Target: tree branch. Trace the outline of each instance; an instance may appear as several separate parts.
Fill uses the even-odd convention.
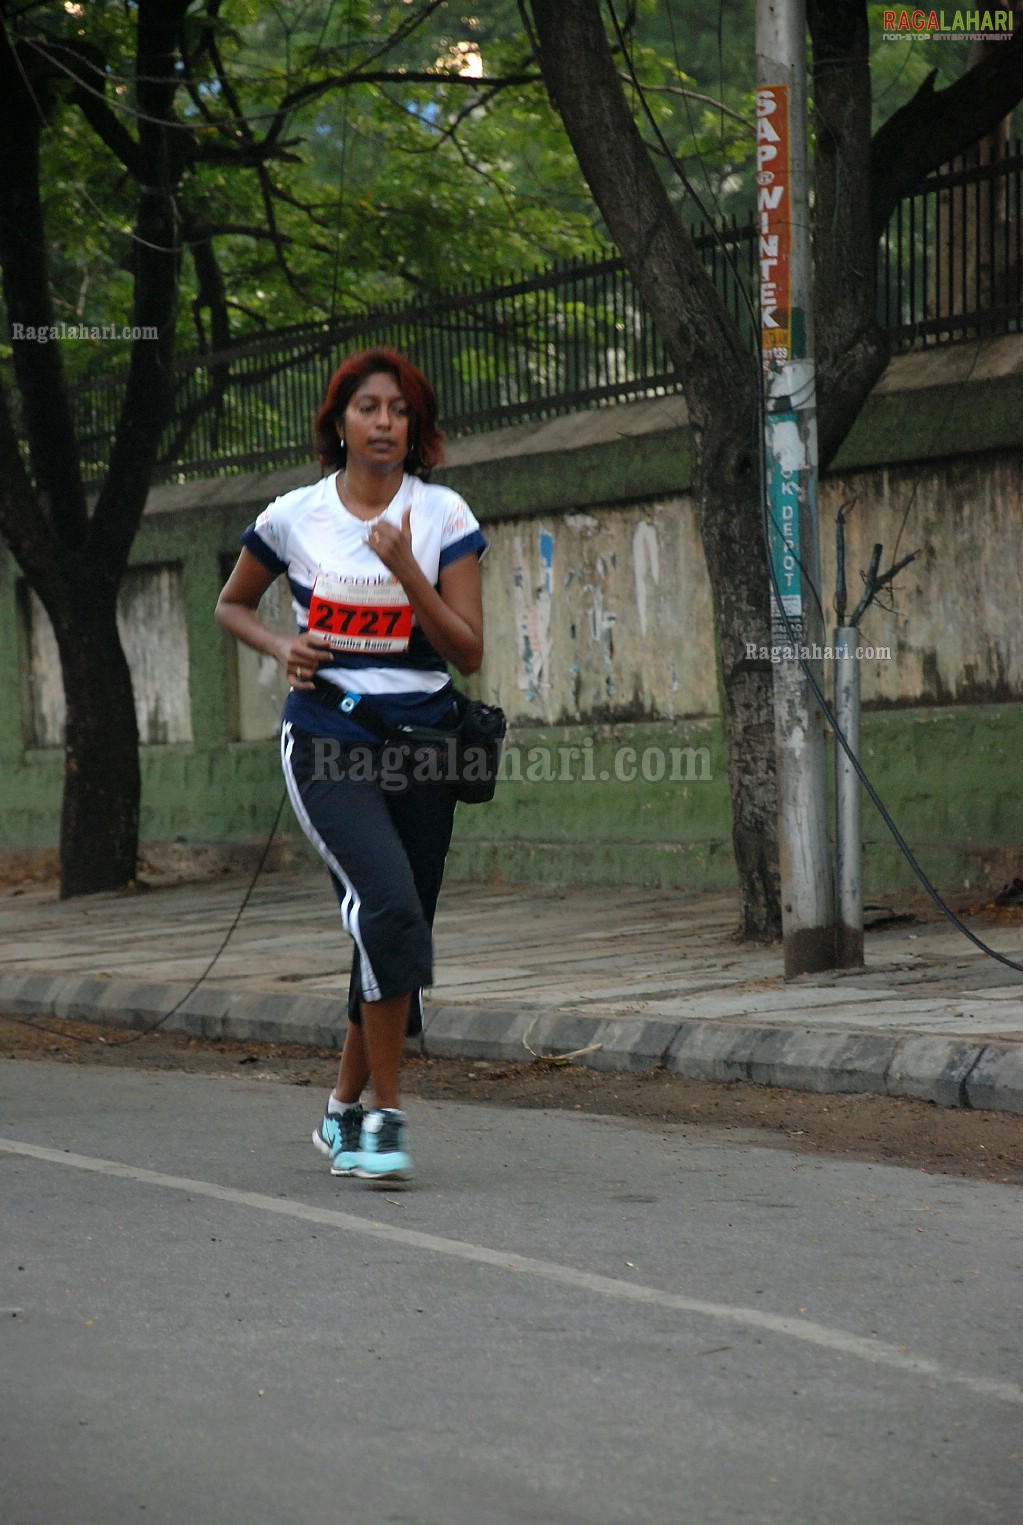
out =
[[[677,86],[667,85],[643,84],[644,91],[648,94],[659,93],[671,95],[705,104],[712,108],[717,112],[728,116],[740,123],[747,133],[755,137],[757,124],[712,96]],[[631,77],[621,73],[620,78],[627,83],[631,83]]]
[[[107,80],[102,62],[91,48],[75,46],[46,38],[26,39],[22,46],[27,50],[34,52],[55,77],[71,78],[75,86],[71,98],[97,136],[129,172],[137,179],[142,169],[138,145],[117,115],[104,101]]]
[[[876,238],[862,212],[869,198],[871,105],[870,40],[866,0],[811,0],[808,17],[813,43],[813,90],[816,133],[814,231],[814,321],[820,461],[825,466],[833,457],[887,363],[888,342],[877,321],[876,288]]]
[[[40,513],[36,492],[25,468],[6,390],[0,385],[0,526],[3,536],[24,572],[36,589],[46,588],[58,572],[62,561],[62,549],[55,540],[47,517]]]
[[[549,93],[564,122],[582,170],[609,229],[655,321],[683,387],[696,427],[718,406],[724,415],[742,412],[744,395],[754,416],[755,364],[724,304],[706,275],[700,255],[676,212],[646,148],[627,103],[597,5],[591,0],[531,0],[532,17],[540,49],[540,60]]]
[[[513,86],[541,82],[542,76],[536,73],[511,75],[501,78],[473,77],[439,71],[387,70],[365,71],[359,68],[347,73],[308,83],[283,98],[274,114],[274,119],[261,144],[269,152],[273,151],[288,119],[294,111],[338,89],[364,84],[395,83],[406,85],[419,83],[454,85],[476,89],[501,89]]]
[[[156,341],[139,339],[133,343],[123,402],[107,472],[90,524],[89,544],[94,574],[118,586],[140,521],[157,457],[159,440],[172,404],[172,373],[182,230],[177,198],[185,162],[173,102],[180,82],[176,68],[182,25],[190,0],[139,0],[136,49],[142,168],[135,238],[132,244],[134,287],[133,324],[158,330]]]
[[[70,551],[80,548],[87,532],[87,514],[72,414],[58,345],[36,342],[35,333],[52,325],[54,314],[48,271],[46,231],[40,192],[40,118],[38,102],[26,78],[25,65],[12,48],[5,31],[0,31],[0,140],[5,144],[0,160],[0,259],[3,269],[3,293],[12,335],[13,362],[22,406],[22,421],[40,502],[48,514],[51,531]]]
[[[935,72],[929,75],[913,98],[889,118],[875,135],[871,148],[870,165],[871,175],[870,218],[873,241],[880,239],[899,200],[916,189],[923,178],[991,132],[1023,98],[1023,25],[1019,26],[1011,41],[986,47],[981,61],[951,85],[937,92],[934,88]]]

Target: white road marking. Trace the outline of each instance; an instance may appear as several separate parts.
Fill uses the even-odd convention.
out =
[[[0,1151],[48,1163],[251,1208],[469,1262],[622,1301],[699,1315],[798,1340],[843,1355],[891,1368],[939,1383],[965,1388],[980,1396],[1023,1406],[1023,1385],[951,1370],[928,1358],[912,1355],[884,1341],[867,1338],[801,1318],[780,1315],[753,1308],[708,1301],[456,1239],[380,1223],[349,1213],[189,1178],[174,1176],[112,1161],[1,1138]]]

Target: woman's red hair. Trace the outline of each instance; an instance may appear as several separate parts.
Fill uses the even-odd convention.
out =
[[[442,461],[444,436],[437,423],[437,401],[433,388],[425,376],[405,355],[390,347],[377,347],[349,355],[332,376],[314,426],[314,439],[319,458],[325,469],[342,469],[345,463],[346,449],[338,435],[338,425],[343,423],[345,411],[352,397],[370,376],[382,372],[393,375],[409,408],[409,447],[405,462],[406,471],[425,479],[431,469]]]

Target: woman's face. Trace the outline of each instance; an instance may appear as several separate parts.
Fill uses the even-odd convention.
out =
[[[347,466],[355,465],[377,472],[387,473],[403,465],[409,446],[410,416],[409,409],[396,378],[391,372],[383,371],[371,374],[354,393],[345,410],[343,426],[340,430],[347,448]]]

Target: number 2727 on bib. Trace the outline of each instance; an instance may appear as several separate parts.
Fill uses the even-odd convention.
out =
[[[408,649],[412,623],[412,610],[401,585],[395,581],[368,584],[339,580],[318,576],[314,586],[310,603],[308,629],[326,635],[332,648],[344,652],[381,653],[402,652]]]

